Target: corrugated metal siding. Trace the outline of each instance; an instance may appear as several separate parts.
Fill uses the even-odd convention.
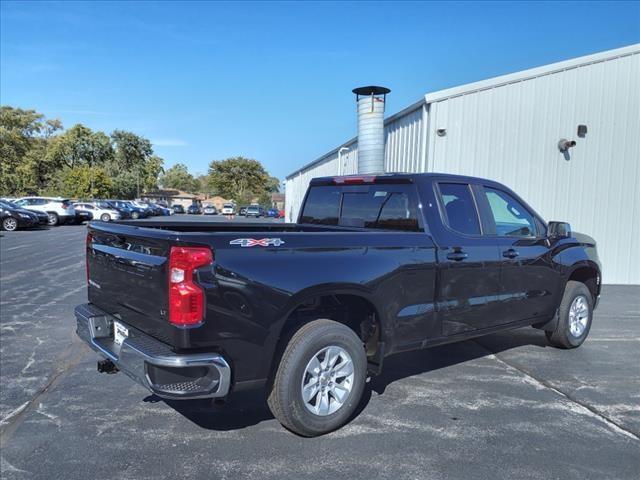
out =
[[[316,177],[331,176],[340,174],[345,175],[357,173],[357,143],[354,142],[347,146],[348,151],[343,151],[340,157],[342,165],[339,164],[339,155],[338,150],[334,150],[329,154],[316,162],[308,169],[300,171],[294,175],[287,178],[285,182],[285,219],[288,223],[297,221],[299,210],[310,181]]]
[[[389,121],[385,127],[385,172],[422,172],[426,171],[426,165],[424,151],[424,141],[426,133],[424,125],[425,125],[426,105],[422,106],[413,111]]]
[[[431,121],[428,142],[430,147],[429,170],[490,178],[506,184],[519,193],[547,220],[567,220],[576,231],[587,233],[596,238],[603,266],[603,278],[606,283],[640,284],[640,256],[634,254],[640,250],[640,233],[637,219],[640,214],[640,136],[640,54],[634,54],[569,69],[559,73],[545,75],[434,102],[430,106]],[[556,145],[561,138],[575,139],[578,145],[570,150],[567,161]],[[576,134],[578,124],[587,124],[588,132],[585,138],[578,138]],[[435,133],[438,128],[447,128],[447,136],[439,137]]]
[[[389,118],[385,123],[385,171],[421,172],[430,171],[465,174],[495,179],[513,188],[547,219],[569,221],[575,230],[592,235],[598,242],[605,283],[640,284],[640,207],[640,44],[555,64],[426,95],[425,100]],[[287,178],[287,221],[294,221],[310,180],[317,176],[357,173],[357,143],[352,140],[339,168],[335,150]],[[566,160],[556,147],[560,138],[575,139],[578,143],[570,152],[570,160]],[[588,125],[586,138],[577,138],[576,131],[579,124]],[[437,128],[446,128],[447,134],[443,138],[436,135]]]

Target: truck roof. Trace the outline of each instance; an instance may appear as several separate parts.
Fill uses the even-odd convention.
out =
[[[372,174],[360,174],[339,176],[317,177],[311,180],[310,185],[345,184],[354,184],[358,183],[362,184],[377,183],[415,183],[430,178],[446,180],[462,181],[472,183],[479,182],[500,185],[499,183],[489,179],[484,178],[436,172],[418,173],[388,172],[390,173]]]

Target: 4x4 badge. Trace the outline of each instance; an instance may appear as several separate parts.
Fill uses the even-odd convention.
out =
[[[262,247],[271,246],[275,246],[277,247],[283,245],[285,242],[279,238],[265,238],[261,239],[243,238],[238,238],[240,239],[235,239],[229,242],[232,245],[240,245],[241,247],[245,247],[264,246]]]

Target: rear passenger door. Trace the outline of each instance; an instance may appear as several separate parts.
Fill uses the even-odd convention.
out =
[[[465,182],[443,181],[434,184],[441,220],[433,222],[432,230],[438,240],[438,259],[440,271],[438,310],[444,337],[494,326],[497,321],[501,260],[495,238],[485,235],[486,226],[482,222],[473,192],[473,185]]]
[[[528,319],[548,317],[553,315],[556,302],[552,293],[560,291],[560,272],[553,267],[544,223],[523,202],[510,192],[498,186],[483,185],[478,187],[478,200],[488,217],[489,229],[494,231],[500,254],[500,260],[502,264],[500,286],[500,299],[503,306],[500,313],[501,323],[509,323]]]

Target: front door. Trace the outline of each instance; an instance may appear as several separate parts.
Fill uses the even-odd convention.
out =
[[[553,267],[544,224],[526,205],[513,194],[503,189],[486,185],[477,187],[478,202],[484,202],[492,224],[489,228],[494,230],[502,265],[500,284],[500,302],[502,306],[499,318],[503,324],[529,319],[551,317],[556,303],[554,292],[560,291],[560,273]]]

